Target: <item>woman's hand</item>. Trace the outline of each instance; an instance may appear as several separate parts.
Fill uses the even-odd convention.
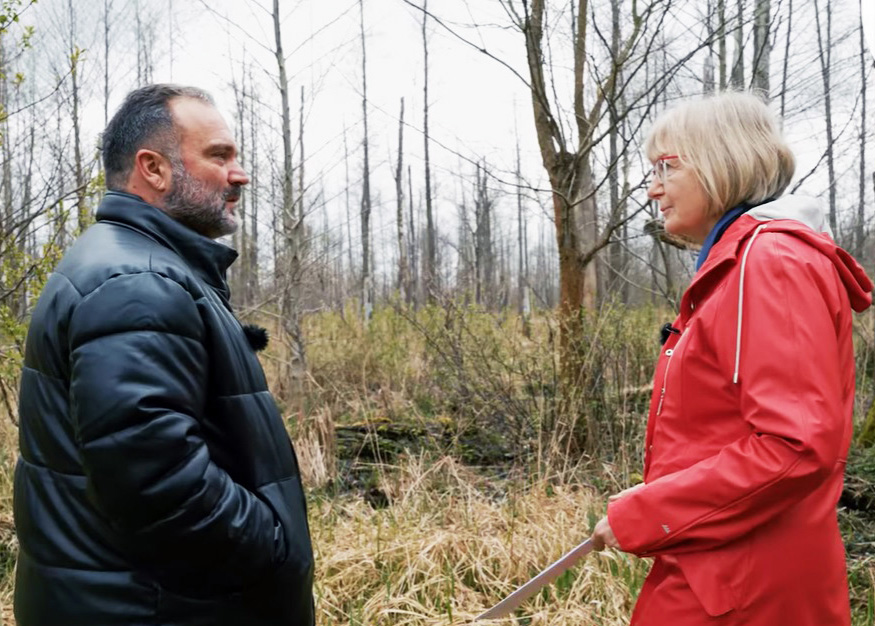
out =
[[[601,551],[606,547],[620,549],[619,542],[614,534],[607,517],[603,517],[596,525],[591,538],[594,545],[594,550]],[[609,497],[609,502],[615,501],[633,493],[643,488],[646,483],[639,483],[620,492]]]
[[[591,537],[594,551],[602,551],[605,547],[620,548],[619,544],[612,530],[607,517],[603,517],[596,525]]]
[[[620,492],[609,497],[609,502],[617,500],[633,493],[641,489],[646,485],[642,482],[631,487],[625,489]]]

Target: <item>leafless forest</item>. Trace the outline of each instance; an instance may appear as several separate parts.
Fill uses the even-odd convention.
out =
[[[875,55],[866,49],[856,0],[259,0],[224,2],[183,0],[3,0],[0,9],[0,601],[8,624],[16,548],[10,490],[16,452],[17,386],[28,317],[47,276],[66,248],[91,222],[104,191],[99,133],[128,90],[152,82],[185,81],[211,90],[227,114],[252,182],[238,207],[242,226],[229,242],[240,254],[229,275],[237,316],[268,327],[272,339],[263,361],[296,443],[311,493],[320,624],[462,624],[586,534],[609,494],[640,479],[640,445],[659,326],[670,319],[692,272],[696,250],[666,234],[647,195],[643,138],[657,114],[681,99],[725,89],[756,89],[780,116],[799,165],[790,190],[822,200],[837,240],[875,276]],[[871,310],[857,319],[858,425],[841,513],[848,554],[855,624],[875,624],[875,316]],[[527,607],[531,624],[625,624],[647,564],[614,554],[582,569]],[[208,70],[221,77],[201,85],[196,76]],[[197,49],[217,49],[206,67]]]

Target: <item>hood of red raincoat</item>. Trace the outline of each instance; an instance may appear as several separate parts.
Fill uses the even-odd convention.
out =
[[[760,224],[751,224],[755,227],[765,222],[770,222],[767,230],[785,232],[801,239],[827,257],[834,265],[847,291],[852,308],[859,313],[872,304],[873,283],[859,263],[847,252],[834,242],[825,213],[817,200],[811,197],[790,195],[756,207],[747,212],[746,216],[754,219]]]

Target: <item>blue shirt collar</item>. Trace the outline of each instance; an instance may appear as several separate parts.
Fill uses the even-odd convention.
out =
[[[711,230],[706,238],[698,255],[696,263],[696,270],[698,271],[706,261],[712,247],[717,243],[724,233],[732,223],[747,211],[757,205],[742,203],[724,213]]]

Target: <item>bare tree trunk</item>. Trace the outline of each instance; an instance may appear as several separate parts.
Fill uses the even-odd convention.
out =
[[[629,248],[629,224],[627,220],[628,214],[628,200],[631,194],[631,183],[630,179],[631,161],[629,150],[624,150],[622,154],[623,166],[623,179],[621,195],[622,206],[619,212],[620,217],[623,221],[622,234],[621,239],[623,243],[621,247],[621,263],[622,279],[620,289],[620,300],[625,305],[630,304],[630,282],[624,279],[631,265],[631,254]],[[622,134],[624,145],[630,133],[628,117],[624,117],[622,124]],[[621,105],[626,112],[628,106],[625,91],[621,97]]]
[[[174,53],[174,42],[175,38],[174,27],[174,16],[175,14],[173,4],[173,0],[168,0],[168,31],[169,53],[169,76],[172,83],[173,77]]]
[[[731,77],[731,84],[734,89],[741,90],[745,88],[744,69],[744,42],[743,29],[744,21],[743,0],[737,0],[737,22],[735,34],[735,55]]]
[[[619,154],[618,144],[620,129],[620,116],[616,108],[621,105],[617,92],[609,94],[608,105],[610,125],[609,132],[609,164],[608,179],[611,210],[621,215],[622,220],[625,216],[625,209],[620,209]],[[621,278],[624,270],[623,265],[623,243],[615,239],[609,248],[609,271],[606,283],[608,292],[615,293],[621,289],[624,282]],[[611,56],[616,64],[620,51],[620,0],[611,0],[612,25],[611,48]],[[621,73],[617,81],[622,83]],[[706,62],[711,61],[710,53]],[[713,70],[712,72],[712,90],[713,88]]]
[[[403,177],[403,138],[404,116],[404,97],[400,101],[400,106],[398,140],[398,155],[394,178],[396,189],[396,212],[397,240],[399,259],[398,290],[403,296],[408,306],[411,300],[410,283],[408,272],[406,246],[404,227],[404,200]]]
[[[427,302],[434,302],[437,294],[437,281],[436,236],[432,204],[429,147],[430,140],[429,133],[428,67],[427,22],[427,0],[423,0],[422,23],[422,33],[424,60],[424,99],[423,103],[424,111],[424,142],[425,178],[426,235],[423,263],[423,287]]]
[[[299,131],[298,137],[299,153],[298,180],[297,209],[296,214],[302,218],[305,214],[306,210],[305,203],[305,156],[304,129],[305,92],[303,84],[300,91]]]
[[[725,0],[717,0],[717,20],[718,54],[719,76],[719,87],[721,91],[726,89],[727,85],[727,60],[726,37],[726,29]]]
[[[137,40],[137,86],[139,87],[145,85],[144,75],[141,31],[142,33],[142,25],[139,0],[135,0],[134,5]]]
[[[76,188],[77,228],[79,232],[83,232],[90,223],[90,212],[86,203],[87,191],[82,157],[80,128],[81,122],[79,110],[80,106],[80,87],[79,68],[81,52],[76,45],[76,17],[72,0],[68,0],[69,35],[68,46],[68,58],[71,82],[73,141],[73,170]]]
[[[2,221],[0,221],[0,249],[5,248],[7,244],[14,236],[14,223],[15,219],[13,201],[12,158],[12,145],[10,139],[10,127],[8,115],[3,115],[0,119],[0,155],[2,155]],[[6,42],[0,38],[0,111],[7,111],[11,107],[8,77],[8,52]],[[2,280],[2,273],[0,273],[0,280]]]
[[[476,280],[476,295],[477,303],[488,309],[493,309],[495,304],[495,279],[494,254],[492,238],[492,207],[493,201],[490,197],[487,185],[488,174],[485,164],[482,168],[478,163],[476,171],[476,184],[474,201],[475,207],[475,258]]]
[[[109,58],[110,44],[110,28],[109,15],[112,5],[111,0],[104,0],[104,24],[103,35],[104,53],[104,83],[103,87],[104,129],[108,124],[108,109],[110,89],[109,88],[109,66],[110,62]]]
[[[623,77],[624,67],[631,67],[636,73],[652,55],[662,32],[661,23],[668,15],[666,3],[647,3],[639,10],[634,3],[627,33],[616,33],[620,44],[609,48],[613,58],[611,64],[592,61],[599,56],[594,48],[603,40],[603,29],[587,26],[590,13],[595,20],[599,14],[584,0],[571,4],[573,19],[573,125],[570,132],[555,114],[556,94],[550,80],[555,73],[544,53],[549,51],[549,39],[545,42],[545,0],[526,0],[515,3],[501,2],[525,38],[529,87],[532,103],[533,119],[542,161],[551,185],[559,273],[560,369],[560,390],[557,408],[566,433],[545,431],[560,437],[571,434],[575,444],[591,450],[598,444],[596,416],[581,414],[579,399],[590,369],[585,359],[592,340],[586,336],[585,311],[595,309],[599,294],[596,261],[598,253],[609,244],[623,224],[621,202],[612,207],[603,228],[599,228],[593,163],[602,132],[608,133],[602,120],[608,116],[615,126],[630,114],[615,104],[629,84]],[[654,106],[668,79],[682,63],[676,62],[670,70],[662,73],[644,95],[636,95],[636,105],[629,108],[639,110],[645,99],[647,111]],[[598,39],[588,46],[588,30],[597,31]],[[702,41],[685,60],[708,43]],[[558,20],[551,15],[550,30]],[[616,154],[623,152],[617,145]]]
[[[548,93],[543,71],[544,63],[542,49],[544,0],[533,0],[531,14],[526,21],[526,39],[529,70],[532,78],[532,98],[536,129],[542,157],[552,188],[560,271],[560,312],[564,320],[576,319],[580,307],[593,308],[596,303],[596,284],[595,267],[591,262],[594,257],[595,194],[593,186],[591,164],[591,134],[594,126],[589,122],[590,116],[583,108],[584,96],[583,70],[586,47],[586,30],[587,0],[581,1],[578,10],[578,26],[574,52],[575,62],[575,116],[578,122],[578,149],[573,152],[564,146],[565,142],[547,100]]]
[[[418,265],[418,255],[415,224],[414,219],[414,207],[412,183],[412,170],[410,165],[408,165],[407,174],[408,182],[409,216],[408,241],[410,265],[411,287],[411,292],[414,308],[418,308],[420,300],[419,295],[419,286],[421,282]]]
[[[54,227],[54,237],[58,244],[60,250],[65,250],[69,242],[69,234],[67,228],[68,211],[64,198],[66,194],[66,165],[64,161],[64,152],[61,147],[64,143],[62,128],[63,103],[59,91],[57,95],[56,120],[56,127],[55,131],[57,151],[55,166],[55,173],[60,199],[53,217]]]
[[[770,34],[770,0],[756,0],[754,22],[754,56],[752,70],[752,87],[768,99],[770,94],[770,57],[771,53]]]
[[[548,424],[545,431],[553,437],[572,436],[576,443],[585,446],[595,443],[587,416],[579,416],[575,399],[583,383],[586,344],[581,309],[594,309],[597,303],[597,280],[595,255],[607,242],[597,244],[595,191],[591,166],[594,129],[607,94],[612,92],[612,84],[602,84],[590,111],[584,109],[584,67],[586,55],[588,0],[581,0],[578,7],[576,31],[572,39],[574,46],[574,113],[577,125],[576,148],[570,147],[550,107],[544,71],[545,65],[542,43],[545,0],[532,0],[530,13],[526,14],[523,24],[527,53],[535,127],[543,163],[551,184],[559,264],[560,371],[561,387],[559,414],[566,422],[567,433],[557,432],[558,423]],[[616,70],[620,64],[619,59],[614,63],[608,81],[612,83],[616,78]],[[529,6],[523,2],[524,11]]]
[[[825,11],[826,17],[826,25],[825,42],[821,27],[819,0],[814,0],[815,14],[821,74],[824,88],[825,106],[825,118],[827,137],[827,157],[829,188],[829,220],[832,231],[838,241],[839,235],[837,228],[836,203],[836,182],[834,156],[834,141],[833,134],[830,78],[831,70],[831,50],[832,46],[831,33],[831,11]]]
[[[355,275],[354,264],[353,241],[351,233],[352,213],[351,209],[350,196],[349,159],[349,154],[346,128],[344,128],[344,155],[345,177],[345,200],[348,249],[349,275],[351,280]]]
[[[38,124],[36,118],[35,109],[31,109],[31,117],[28,130],[27,163],[23,185],[23,192],[21,208],[21,218],[27,225],[31,213],[32,191],[32,185],[34,162],[35,131]],[[13,314],[21,320],[28,310],[29,289],[21,289],[17,309],[13,309]],[[19,252],[23,259],[28,253],[27,247],[29,234],[32,230],[28,224],[19,235]]]
[[[712,56],[710,54],[705,58],[703,70],[703,94],[712,94],[715,90],[715,86],[714,65]]]
[[[245,307],[251,303],[247,292],[248,278],[248,255],[246,209],[247,194],[243,194],[238,205],[238,215],[241,227],[232,236],[234,248],[239,252],[239,261],[231,267],[231,290],[235,300]],[[237,140],[239,151],[239,160],[242,168],[246,166],[244,155],[246,146],[245,123],[245,82],[238,87],[236,79],[233,75],[231,85],[236,107],[236,121]]]
[[[258,100],[255,90],[252,74],[252,65],[249,70],[250,100],[249,104],[251,139],[251,149],[250,174],[252,181],[250,194],[251,199],[250,220],[250,240],[248,266],[249,267],[248,292],[253,303],[257,300],[260,294],[259,283],[259,261],[258,210],[260,189],[259,182],[258,148],[259,142],[258,130],[259,126],[255,104]]]
[[[516,178],[518,249],[518,273],[517,280],[518,302],[518,310],[522,323],[523,334],[527,338],[531,337],[531,326],[530,322],[531,306],[529,295],[527,268],[527,249],[528,245],[527,238],[526,222],[524,218],[522,194],[522,181],[519,139],[517,134],[516,151]]]
[[[362,258],[362,282],[361,286],[363,318],[366,325],[371,318],[373,309],[373,282],[371,274],[370,226],[371,204],[370,192],[369,149],[367,104],[366,51],[364,25],[363,0],[359,0],[362,55],[362,83],[363,89],[362,102],[364,135],[363,140],[363,172],[361,208]]]
[[[861,86],[860,148],[859,171],[860,175],[859,184],[859,195],[857,217],[855,227],[855,253],[858,259],[862,259],[864,252],[866,181],[866,160],[865,156],[866,138],[867,103],[867,55],[863,29],[861,24],[860,31],[860,52]]]
[[[472,291],[477,298],[476,290],[475,247],[472,235],[474,231],[471,227],[468,212],[467,198],[463,185],[461,201],[458,205],[459,219],[458,254],[459,260],[456,281],[457,290],[461,292],[463,302],[467,305],[470,301]]]
[[[787,31],[782,72],[782,79],[780,105],[780,117],[782,126],[785,113],[785,104],[787,89],[788,72],[790,48],[792,30],[793,0],[789,0],[787,14]]]
[[[135,14],[137,46],[137,83],[139,87],[153,82],[153,66],[152,39],[154,23],[150,15],[143,15],[141,11],[141,5],[140,0],[135,0]]]
[[[296,214],[293,183],[292,149],[288,84],[281,35],[279,0],[273,0],[273,19],[275,39],[275,55],[278,67],[281,102],[283,150],[282,207],[282,224],[284,248],[281,253],[285,260],[284,266],[287,273],[284,280],[281,312],[284,329],[291,342],[291,350],[287,379],[293,393],[300,397],[306,369],[306,354],[300,322],[300,291],[302,274],[304,247],[304,213]]]

